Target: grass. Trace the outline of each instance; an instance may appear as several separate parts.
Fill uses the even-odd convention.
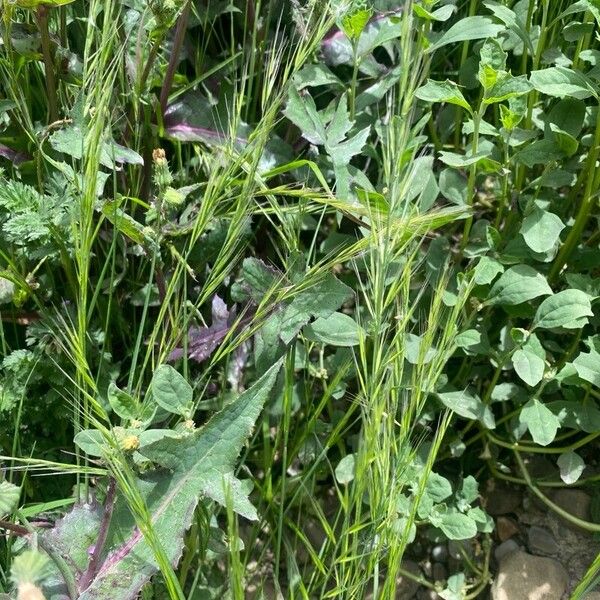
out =
[[[405,0],[387,24],[398,32],[366,54],[354,39],[350,61],[320,72],[321,52],[345,17],[360,9],[329,1],[216,3],[76,1],[67,5],[27,7],[27,3],[3,3],[3,39],[0,66],[5,142],[29,157],[4,166],[6,190],[20,181],[30,187],[10,209],[24,215],[22,238],[0,240],[1,281],[11,282],[11,304],[0,305],[2,353],[15,364],[3,363],[0,446],[6,481],[20,486],[19,509],[2,510],[0,526],[27,527],[41,514],[56,519],[70,503],[106,503],[96,539],[108,536],[114,494],[126,506],[157,567],[140,592],[142,598],[247,598],[251,591],[288,598],[395,598],[401,575],[439,593],[452,582],[432,582],[408,572],[404,562],[426,527],[441,524],[422,508],[445,482],[458,495],[472,472],[480,479],[487,464],[468,459],[456,466],[449,442],[504,444],[475,419],[453,432],[459,410],[433,400],[450,383],[457,391],[474,385],[489,410],[497,384],[505,381],[509,354],[492,357],[492,372],[482,375],[473,353],[458,354],[457,336],[472,327],[502,336],[477,297],[477,223],[486,217],[507,238],[518,217],[509,208],[512,195],[527,191],[538,174],[512,161],[517,151],[508,142],[498,160],[497,205],[486,204],[481,164],[465,166],[464,203],[451,205],[426,200],[430,180],[423,161],[437,151],[485,151],[489,108],[479,96],[470,136],[463,127],[464,112],[425,111],[417,91],[428,79],[457,78],[476,41],[460,39],[442,59],[425,48],[436,21],[420,18],[414,0]],[[162,539],[142,484],[145,468],[122,442],[133,421],[113,412],[108,384],[115,381],[136,408],[148,402],[151,377],[178,346],[183,349],[176,368],[195,390],[188,416],[165,413],[154,422],[179,434],[224,409],[281,356],[283,372],[236,465],[236,475],[252,486],[251,500],[260,518],[252,523],[236,515],[236,489],[225,489],[221,505],[202,497],[192,512],[177,561],[172,561],[171,540]],[[320,341],[302,322],[286,345],[277,336],[275,318],[308,294],[325,303],[332,273],[354,291],[337,309],[354,320],[357,336],[351,347]],[[564,242],[548,267],[548,281],[556,282],[571,265],[596,203],[599,120],[570,198],[581,197]],[[525,75],[541,67],[544,49],[555,47],[567,2],[530,2],[524,30],[541,32],[532,57],[526,46],[516,61]],[[210,306],[216,294],[238,307],[221,339],[201,364],[190,359],[196,328],[216,325]],[[31,582],[44,589],[47,572],[32,566],[28,582],[18,578],[21,544],[15,536],[0,539],[0,594]],[[465,558],[463,598],[478,598],[490,581],[490,531],[480,520],[477,535],[484,552],[473,562]],[[252,256],[270,273],[258,299],[247,303]],[[85,453],[72,437],[91,428],[104,448],[100,459]],[[362,126],[369,126],[369,144],[344,161],[334,153],[348,150]],[[594,45],[586,12],[572,64]],[[535,125],[540,94],[533,91],[524,110],[524,131]],[[310,89],[326,125],[315,123],[306,94],[319,77],[328,85]],[[346,129],[334,106],[348,88],[350,121]],[[77,586],[62,558],[51,555],[73,597]],[[495,412],[497,424],[507,423],[521,409],[506,404]],[[93,579],[108,549],[101,545],[85,576]],[[291,115],[290,87],[299,88],[303,113]],[[479,2],[457,3],[459,16],[479,14]],[[40,47],[27,55],[18,48],[17,34]],[[344,177],[365,193],[342,194]],[[598,576],[593,564],[577,594]],[[520,481],[541,494],[525,470]],[[38,537],[18,530],[35,550]],[[375,57],[388,69],[373,75]],[[315,133],[294,129],[300,120]],[[389,7],[377,6],[376,23]]]

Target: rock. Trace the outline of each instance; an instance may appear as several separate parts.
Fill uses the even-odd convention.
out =
[[[432,559],[436,561],[442,562],[446,560],[448,556],[448,549],[446,544],[438,544],[432,548],[431,555]]]
[[[488,484],[485,496],[485,509],[488,514],[492,516],[496,516],[503,515],[514,512],[520,506],[522,497],[519,490],[501,482],[492,481]]]
[[[553,535],[547,530],[541,527],[533,526],[528,529],[528,546],[530,551],[535,554],[555,555],[558,552],[559,548],[558,544]]]
[[[499,516],[496,520],[496,532],[500,541],[503,542],[511,538],[515,535],[519,533],[519,528],[516,522],[511,518],[503,516]]]
[[[491,600],[560,600],[567,587],[568,581],[568,574],[559,562],[550,558],[534,556],[521,551],[517,551],[503,557],[491,589]]]
[[[501,562],[504,557],[520,549],[520,547],[515,540],[509,539],[497,546],[494,551],[494,555],[496,559],[496,561]]]
[[[591,497],[584,491],[577,489],[560,489],[555,492],[552,497],[553,502],[565,510],[572,515],[586,521],[591,521]],[[571,529],[577,531],[585,531],[576,525],[565,519],[560,518],[562,522]]]
[[[447,576],[447,572],[445,566],[441,563],[437,562],[433,564],[432,572],[433,576],[433,582],[442,582],[446,580]]]

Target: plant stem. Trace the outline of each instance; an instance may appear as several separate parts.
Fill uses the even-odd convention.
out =
[[[353,121],[355,120],[356,107],[356,90],[357,84],[359,63],[358,52],[358,40],[354,40],[352,44],[353,50],[353,68],[351,84],[350,89],[350,120]]]
[[[569,259],[572,252],[577,245],[581,240],[582,233],[586,225],[594,204],[596,202],[600,171],[596,167],[600,149],[600,109],[597,118],[593,144],[589,151],[585,171],[587,174],[583,198],[577,215],[574,223],[557,257],[554,262],[549,275],[550,282],[555,279]]]
[[[79,583],[79,587],[80,593],[84,591],[90,586],[100,567],[100,561],[103,549],[105,545],[114,507],[116,486],[115,488],[115,480],[111,477],[108,484],[104,508],[104,512],[100,526],[97,539],[92,552],[87,570],[83,574]]]
[[[477,113],[473,114],[473,119],[474,127],[472,144],[471,149],[471,155],[474,156],[478,153],[479,134],[481,121],[486,108],[485,104],[481,102]],[[471,165],[470,170],[467,187],[467,194],[466,199],[469,206],[473,205],[475,189],[475,184],[477,172],[477,164],[476,162]],[[470,230],[472,225],[473,218],[471,214],[465,222],[461,244],[461,251],[465,247],[468,242]]]
[[[180,52],[184,41],[191,8],[191,0],[188,0],[185,4],[183,9],[178,18],[172,49],[160,94],[160,109],[163,121],[168,103],[169,93],[171,89],[174,77],[178,64]]]
[[[50,39],[48,25],[48,7],[42,4],[38,8],[36,12],[36,20],[41,38],[42,51],[45,69],[45,77],[47,94],[48,112],[48,119],[51,124],[58,120],[56,84],[54,69],[50,48]]]

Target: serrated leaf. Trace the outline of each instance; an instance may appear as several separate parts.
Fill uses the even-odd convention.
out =
[[[153,376],[151,384],[152,398],[159,406],[172,413],[180,415],[185,417],[189,417],[189,413],[193,400],[193,391],[190,385],[181,374],[169,365],[164,364],[158,367]]]
[[[493,38],[506,28],[504,25],[499,25],[493,22],[489,17],[479,16],[470,16],[462,19],[449,28],[438,40],[427,49],[428,54],[433,52],[449,44],[476,39]]]
[[[534,252],[543,253],[547,252],[553,248],[560,238],[560,234],[565,226],[560,218],[555,214],[535,206],[531,213],[524,218],[520,231],[527,244]]]
[[[555,438],[560,424],[559,418],[548,408],[536,398],[531,398],[523,407],[519,416],[519,422],[527,426],[534,442],[539,445],[546,446],[550,444]]]
[[[585,463],[579,455],[573,451],[569,451],[560,455],[557,461],[560,471],[560,477],[566,484],[570,485],[574,483],[579,479],[585,468]]]
[[[490,305],[517,305],[543,295],[551,295],[552,291],[545,278],[533,268],[527,265],[517,265],[510,268],[503,273],[493,286],[487,298],[486,303]]]
[[[20,488],[17,486],[7,481],[0,481],[0,517],[6,516],[14,511],[18,504],[20,497]]]
[[[234,462],[251,432],[274,385],[281,367],[279,360],[250,388],[209,420],[205,426],[181,438],[165,437],[140,449],[141,454],[162,467],[138,478],[138,489],[146,502],[156,536],[162,541],[166,555],[174,563],[178,561],[183,547],[185,530],[190,526],[196,506],[202,495],[224,505],[228,504],[228,496],[234,510],[246,518],[257,519],[256,511],[247,498],[248,490],[233,474]],[[79,595],[79,600],[134,600],[143,585],[158,571],[153,552],[136,526],[125,502],[116,502],[107,545],[108,553],[103,556],[103,563],[91,586]]]
[[[560,327],[568,329],[578,329],[584,326],[588,322],[587,317],[593,316],[590,299],[586,293],[579,290],[569,289],[560,292],[549,298],[546,298],[539,306],[533,322],[533,328],[551,329]]]
[[[454,104],[466,109],[470,113],[472,113],[472,109],[464,97],[457,84],[450,80],[440,81],[428,80],[426,83],[415,91],[415,96],[420,99],[428,102],[439,103],[445,103]]]

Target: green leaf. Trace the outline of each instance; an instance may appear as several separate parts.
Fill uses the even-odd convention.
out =
[[[107,394],[109,403],[112,409],[117,415],[123,419],[133,420],[138,417],[139,409],[137,402],[126,392],[118,388],[114,382],[111,382],[108,388]]]
[[[592,346],[589,353],[582,352],[573,360],[573,364],[580,378],[591,383],[597,387],[600,387],[600,353]]]
[[[519,416],[520,423],[526,425],[535,443],[544,446],[546,446],[554,440],[560,424],[559,418],[549,409],[536,398],[531,398],[523,407]]]
[[[413,10],[417,16],[428,21],[432,21],[445,22],[451,17],[456,7],[450,4],[441,6],[441,7],[433,11],[429,11],[419,5],[413,4],[412,6]]]
[[[530,92],[532,88],[525,75],[514,77],[509,74],[505,74],[502,78],[499,78],[493,86],[486,93],[483,102],[486,105],[502,102],[514,97],[521,96]]]
[[[479,261],[474,270],[474,283],[478,285],[486,285],[492,282],[498,274],[503,273],[504,267],[500,262],[490,257],[483,256]]]
[[[305,93],[302,97],[292,85],[289,90],[288,100],[284,115],[300,129],[303,137],[313,144],[325,144],[326,136],[325,128],[322,122],[311,94]]]
[[[533,328],[551,329],[560,327],[568,329],[578,329],[584,326],[588,321],[586,317],[593,316],[589,297],[586,293],[579,290],[569,289],[560,292],[551,297],[544,300],[539,306],[534,319]]]
[[[354,319],[343,313],[336,312],[326,318],[321,317],[305,327],[303,332],[305,337],[309,340],[340,347],[346,347],[358,345],[363,334],[361,329]]]
[[[551,295],[552,291],[545,278],[533,268],[527,265],[517,265],[510,268],[503,273],[493,286],[486,301],[487,305],[517,305],[543,295]]]
[[[569,451],[560,455],[557,461],[560,471],[560,477],[566,484],[570,485],[574,483],[579,479],[585,468],[585,462],[578,454],[573,451]]]
[[[233,506],[234,511],[247,518],[255,520],[258,514],[248,499],[248,489],[234,476],[234,466],[236,459],[249,436],[275,383],[282,364],[279,360],[245,392],[209,420],[204,426],[181,438],[166,437],[139,449],[141,454],[161,467],[143,475],[136,481],[139,491],[146,503],[156,537],[161,541],[168,559],[174,563],[180,559],[185,532],[191,524],[195,509],[201,497],[207,497],[224,506]],[[79,600],[134,599],[142,587],[158,570],[153,552],[134,522],[126,503],[117,501],[114,511],[102,566],[90,587],[79,595]]]
[[[449,481],[442,476],[432,471],[428,476],[425,487],[425,492],[431,499],[434,503],[438,503],[442,502],[452,494],[452,487]]]
[[[441,194],[452,203],[463,206],[467,204],[467,179],[455,169],[447,168],[442,171],[439,176],[439,186]]]
[[[425,84],[416,90],[415,96],[424,101],[436,103],[436,102],[454,104],[462,107],[472,114],[472,109],[464,97],[457,84],[449,80],[441,81],[428,80]]]
[[[182,375],[169,365],[164,364],[158,367],[153,376],[151,384],[152,396],[153,400],[160,406],[169,412],[189,418],[193,400],[193,390],[189,384]]]
[[[105,441],[101,432],[95,429],[87,429],[79,432],[74,436],[74,443],[89,456],[103,457],[105,452]]]
[[[558,216],[535,205],[533,210],[527,215],[523,221],[520,231],[526,243],[534,252],[543,253],[550,251],[556,244],[559,241],[560,235],[565,226]]]
[[[0,518],[10,514],[17,508],[20,497],[20,488],[17,486],[7,481],[0,481]]]
[[[462,19],[452,26],[433,44],[426,50],[429,54],[449,44],[476,39],[493,38],[505,29],[504,25],[500,25],[493,22],[489,17],[477,16],[470,16]]]
[[[355,473],[355,458],[354,454],[348,454],[342,458],[338,464],[335,469],[335,476],[339,484],[346,485],[354,479]]]
[[[462,417],[468,419],[479,420],[489,429],[495,429],[495,423],[494,416],[488,406],[484,405],[478,396],[465,390],[465,391],[450,392],[438,393],[437,396],[444,406],[455,412]]]
[[[580,72],[561,66],[557,66],[531,72],[530,81],[534,88],[540,92],[547,95],[561,98],[568,97],[580,99],[584,99],[593,96],[597,96],[597,88],[592,81]]]
[[[468,516],[455,510],[449,510],[442,515],[438,526],[449,540],[464,540],[474,538],[477,534],[477,526],[475,521]]]
[[[50,559],[48,555],[35,549],[27,549],[12,559],[11,572],[11,580],[18,586],[28,583],[34,584],[45,579],[48,573],[50,565]],[[24,597],[20,593],[19,598]]]
[[[535,334],[531,334],[523,346],[515,351],[511,358],[513,366],[516,372],[521,379],[530,386],[534,387],[542,380],[545,369],[545,352]]]
[[[354,40],[358,39],[372,16],[372,10],[369,8],[362,9],[353,11],[349,14],[344,16],[342,20],[342,29],[349,39]]]

